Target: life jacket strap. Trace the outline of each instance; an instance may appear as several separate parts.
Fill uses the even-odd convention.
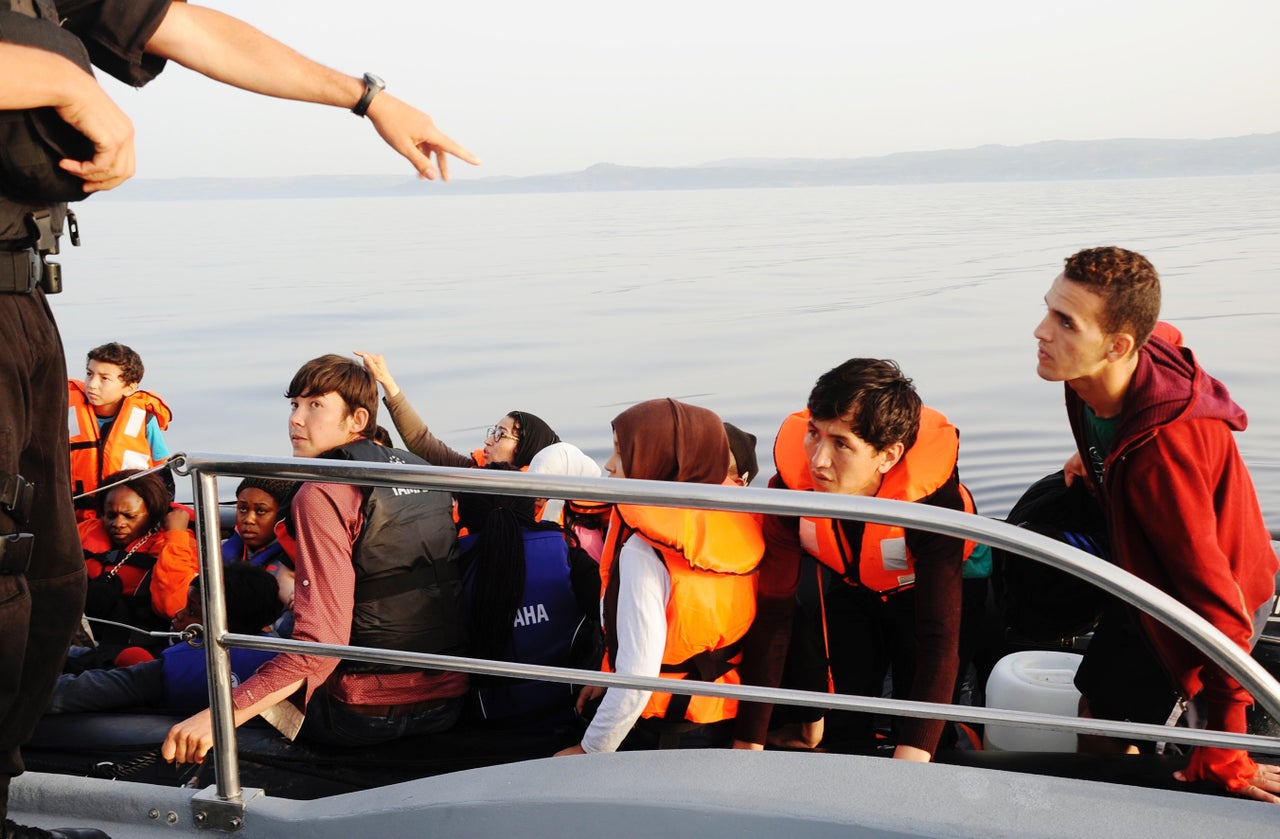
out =
[[[684,674],[686,678],[706,682],[714,682],[737,667],[742,648],[742,641],[740,639],[724,647],[703,651],[678,664],[663,664],[660,672]],[[669,722],[684,720],[693,696],[685,694],[673,694],[662,719]]]

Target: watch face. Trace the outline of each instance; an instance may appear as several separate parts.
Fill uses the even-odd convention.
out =
[[[385,83],[381,77],[366,72],[364,79],[367,85],[372,88],[376,88],[380,89],[385,88]]]

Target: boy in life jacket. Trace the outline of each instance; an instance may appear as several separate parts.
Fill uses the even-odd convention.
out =
[[[289,512],[297,536],[292,639],[323,643],[461,655],[465,641],[462,584],[451,493],[405,487],[365,488],[348,484],[308,482],[298,488]],[[291,653],[279,654],[233,691],[235,725],[262,715],[286,737],[333,745],[372,745],[411,735],[433,733],[450,728],[461,714],[469,683],[465,673],[390,666]],[[286,391],[290,407],[288,433],[294,456],[420,465],[425,462],[411,453],[373,443],[378,404],[377,385],[372,375],[354,360],[331,354],[311,360],[298,370]],[[172,727],[161,748],[169,762],[201,762],[213,743],[211,714],[206,710]]]
[[[100,485],[103,476],[123,470],[144,470],[169,458],[170,452],[162,433],[168,427],[172,414],[167,404],[155,394],[139,389],[145,368],[138,353],[123,344],[112,342],[94,348],[87,353],[85,380],[68,380],[70,449],[70,466],[73,495],[77,496],[77,520],[93,518],[94,498],[88,494]],[[172,491],[172,479],[166,471],[163,477]]]
[[[761,567],[756,620],[744,643],[743,682],[777,687],[781,682],[791,636],[803,557],[818,560],[830,677],[836,693],[880,696],[887,667],[892,667],[894,696],[911,700],[950,703],[957,678],[964,557],[977,546],[937,534],[849,520],[764,516],[766,551]],[[887,498],[973,512],[973,501],[958,479],[958,431],[939,413],[922,405],[913,385],[892,360],[854,358],[820,376],[809,396],[807,408],[786,418],[775,441],[772,487]],[[930,761],[943,731],[943,720],[901,719],[896,730],[895,758]],[[766,742],[772,705],[743,703],[738,713],[735,747],[760,749]],[[839,734],[870,743],[872,730],[866,714],[829,714],[832,725],[840,722]]]
[[[126,667],[87,670],[82,673],[61,675],[56,683],[48,714],[71,713],[134,708],[149,708],[192,713],[208,706],[207,667],[203,646],[179,642],[164,650],[160,657]],[[238,562],[222,569],[229,632],[241,634],[270,634],[269,629],[281,612],[276,579],[261,566]],[[271,652],[233,648],[230,652],[233,687],[245,680],[275,654]],[[187,604],[172,620],[173,631],[184,631],[189,625],[203,623],[201,583],[198,577],[189,587]]]

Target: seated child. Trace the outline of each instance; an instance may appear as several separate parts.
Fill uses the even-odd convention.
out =
[[[204,646],[179,642],[164,650],[159,658],[126,667],[93,670],[59,677],[47,713],[54,714],[134,708],[153,708],[186,713],[201,710],[208,706],[207,670]],[[280,613],[281,609],[275,578],[262,568],[246,563],[238,563],[223,568],[228,630],[238,634],[268,634],[267,629]],[[231,648],[232,685],[239,684],[275,654],[263,651]],[[172,628],[178,632],[203,621],[201,584],[198,577],[189,587],[186,605],[172,620]]]
[[[175,503],[158,474],[138,474],[136,470],[125,470],[104,477],[104,485],[126,480],[122,484],[97,495],[97,517],[80,522],[79,529],[89,580],[85,611],[86,616],[117,621],[143,630],[164,629],[186,602],[188,587],[199,570],[196,537],[188,527],[193,511]],[[129,631],[97,623],[95,633],[104,644],[130,644]],[[154,642],[141,644],[156,648]]]
[[[144,373],[141,357],[128,346],[113,342],[91,349],[88,354],[84,381],[68,380],[71,425],[70,464],[73,494],[77,496],[78,520],[93,517],[95,504],[92,496],[80,498],[101,485],[104,475],[124,470],[144,470],[167,459],[170,453],[162,434],[171,420],[170,408],[157,395],[138,389]],[[166,472],[164,478],[172,493],[172,479]]]
[[[222,556],[224,563],[248,562],[263,568],[276,577],[281,605],[285,610],[272,630],[281,637],[291,637],[293,624],[292,608],[294,596],[294,560],[277,534],[286,520],[291,498],[298,484],[291,481],[251,478],[246,478],[237,486],[236,495],[237,501],[234,533],[222,543]]]
[[[280,565],[284,551],[276,536],[275,525],[287,512],[289,501],[297,484],[291,481],[245,478],[236,489],[236,509],[234,533],[222,543],[222,557],[225,562],[246,562],[263,567],[274,574]]]

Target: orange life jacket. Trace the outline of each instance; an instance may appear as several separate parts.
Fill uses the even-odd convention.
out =
[[[670,575],[671,591],[666,609],[667,629],[660,676],[675,679],[690,678],[724,684],[739,684],[740,643],[756,614],[756,570],[765,548],[758,518],[744,513],[623,505],[615,506],[601,562],[602,593],[605,600],[606,670],[617,653],[616,622],[617,577],[613,569],[626,538],[636,533],[658,551]],[[737,700],[653,692],[641,716],[706,724],[734,718],[737,708]]]
[[[70,448],[70,466],[73,494],[78,495],[98,487],[103,477],[123,469],[146,469],[155,465],[146,435],[147,417],[154,416],[160,429],[166,430],[172,417],[169,407],[155,394],[140,390],[124,398],[105,439],[101,438],[96,414],[89,403],[82,381],[68,380]]]
[[[199,559],[195,533],[190,529],[175,531],[161,529],[154,531],[135,541],[131,547],[134,553],[113,548],[104,522],[95,517],[78,523],[77,527],[85,557],[87,574],[90,580],[107,573],[119,577],[124,597],[146,597],[146,605],[154,615],[170,618],[186,603],[188,587],[199,571]],[[194,510],[186,505],[171,502],[170,509],[183,509],[194,521]]]
[[[905,533],[902,527],[869,522],[865,523],[860,551],[856,558],[837,521],[827,518],[800,517],[799,536],[803,548],[848,583],[886,594],[909,588],[915,584],[915,561],[906,546]],[[956,467],[958,452],[958,431],[940,412],[922,406],[919,431],[915,443],[884,476],[876,497],[913,502],[929,496],[950,479]],[[784,420],[775,442],[774,456],[777,472],[787,488],[812,491],[813,487],[805,445],[809,416],[807,409],[792,414]],[[966,513],[974,513],[976,509],[971,493],[961,484]],[[963,556],[967,559],[978,545],[972,541],[964,541]]]

